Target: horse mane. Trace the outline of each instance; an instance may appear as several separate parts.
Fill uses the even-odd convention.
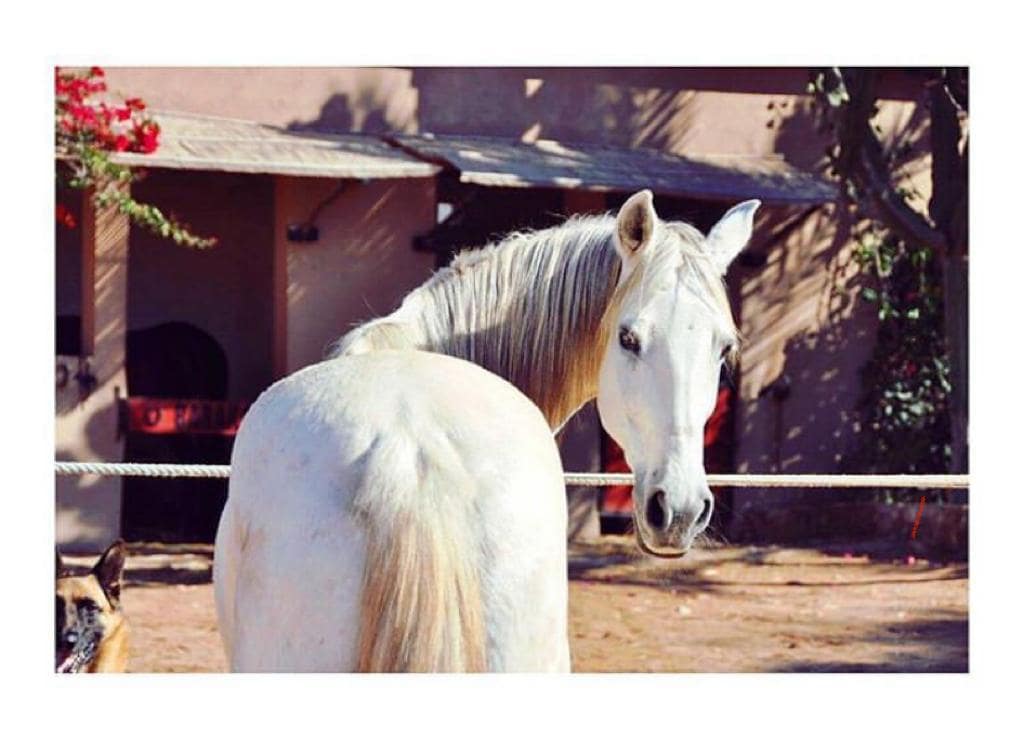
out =
[[[596,395],[598,373],[606,345],[623,302],[674,278],[665,276],[671,268],[689,275],[697,292],[732,320],[724,287],[710,259],[703,253],[703,235],[691,225],[680,222],[661,222],[653,246],[645,251],[631,275],[619,286],[621,263],[614,243],[615,217],[607,215],[574,217],[559,226],[537,231],[515,232],[480,249],[464,251],[423,285],[409,293],[394,314],[364,323],[344,336],[332,349],[333,356],[357,354],[368,350],[415,348],[466,359],[505,378],[537,404],[553,429],[559,427],[579,408]]]

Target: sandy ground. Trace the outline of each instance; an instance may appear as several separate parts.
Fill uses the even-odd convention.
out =
[[[968,661],[968,581],[966,564],[900,559],[894,552],[853,546],[831,546],[826,549],[732,546],[694,551],[682,560],[664,561],[640,556],[629,538],[605,537],[597,544],[570,547],[570,632],[574,671],[587,672],[967,671]],[[226,670],[214,615],[210,546],[133,545],[127,568],[123,601],[133,629],[130,672],[206,672]],[[69,558],[85,566],[88,558]]]

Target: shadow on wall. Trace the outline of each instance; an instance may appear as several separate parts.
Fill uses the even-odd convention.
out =
[[[827,149],[831,142],[827,134],[822,131],[815,111],[816,105],[810,96],[782,96],[769,97],[765,105],[765,127],[774,132],[774,151],[796,166],[814,172],[823,173],[828,165]],[[883,146],[894,161],[894,175],[909,178],[926,166],[922,161],[928,150],[917,146],[927,144],[929,136],[927,95],[918,91],[916,101],[900,100],[889,100],[882,103],[875,121],[882,131],[878,134]]]
[[[561,69],[532,71],[519,69],[468,68],[464,69],[416,69],[412,80],[420,93],[420,117],[423,131],[447,134],[501,136],[533,141],[539,138],[596,143],[625,147],[641,146],[671,150],[683,133],[693,126],[695,111],[692,107],[694,91],[677,91],[668,73],[660,83],[665,89],[652,88],[653,81],[642,87],[619,82],[602,72],[591,69]]]
[[[393,90],[389,78],[362,78],[351,91],[334,92],[322,105],[316,118],[289,121],[287,129],[378,134],[428,132],[459,135],[503,136],[531,141],[543,138],[673,150],[694,123],[693,90],[679,90],[670,70],[652,81],[633,81],[624,73],[612,75],[592,69],[558,69],[538,71],[494,68],[413,69],[411,92]],[[416,104],[410,108],[398,106],[396,99],[411,98]]]
[[[862,370],[874,347],[877,329],[876,309],[861,300],[857,265],[852,258],[852,239],[861,227],[847,206],[812,213],[796,224],[784,239],[762,254],[764,265],[745,274],[741,282],[743,332],[746,338],[742,361],[743,402],[739,424],[741,452],[737,465],[738,472],[863,472],[856,457],[863,438]],[[890,523],[883,510],[856,504],[873,498],[873,489],[746,489],[737,492],[737,516],[729,532],[734,540],[802,540],[839,535],[849,537],[895,534],[902,540],[907,532]],[[916,190],[911,201],[927,201],[927,185],[919,185],[928,174],[914,145],[927,138],[927,115],[920,103],[905,102],[884,106],[879,116],[886,144],[895,156],[898,171]],[[777,124],[779,151],[798,147],[814,114],[807,102]],[[767,236],[774,236],[788,220],[769,211],[766,217]],[[966,531],[966,521],[950,526],[952,539]],[[965,547],[956,545],[957,555],[964,555]]]
[[[821,210],[802,216],[791,210],[765,214],[765,237],[784,236],[763,254],[762,267],[740,271],[740,318],[745,341],[741,358],[740,383],[742,398],[737,416],[737,473],[823,473],[843,471],[846,458],[857,448],[861,427],[860,402],[860,369],[874,345],[876,321],[872,311],[857,303],[858,288],[850,261],[850,228],[845,212]],[[732,540],[776,540],[776,536],[793,534],[805,538],[815,530],[824,535],[828,526],[824,503],[859,498],[858,492],[821,489],[737,489],[734,494],[734,516],[727,533]],[[819,504],[808,525],[799,525],[779,512],[779,504]]]
[[[317,117],[307,120],[293,119],[287,125],[287,130],[294,131],[307,130],[325,132],[381,134],[416,132],[416,113],[414,107],[411,112],[395,106],[390,100],[396,94],[388,86],[388,80],[369,80],[360,82],[353,92],[339,92],[332,95],[323,103]]]
[[[694,149],[707,153],[766,153],[773,139],[768,121],[779,113],[770,111],[775,100],[787,102],[805,94],[807,73],[802,69],[569,68],[413,68],[412,85],[417,88],[420,131],[464,135],[502,136],[531,141],[539,138],[604,144],[621,147],[643,147],[679,153]],[[808,152],[808,139],[789,141],[794,151]],[[806,134],[814,135],[809,119],[802,127]],[[821,150],[811,147],[816,159]],[[794,112],[784,116],[793,120]]]
[[[739,311],[745,342],[742,353],[741,369],[743,396],[746,400],[756,399],[788,369],[786,350],[804,340],[809,349],[823,348],[818,355],[836,355],[850,333],[843,328],[855,312],[857,289],[848,285],[855,275],[846,246],[851,235],[847,214],[826,207],[806,214],[798,210],[766,208],[755,234],[767,239],[768,247],[751,247],[741,259],[751,259],[754,268],[738,267]]]

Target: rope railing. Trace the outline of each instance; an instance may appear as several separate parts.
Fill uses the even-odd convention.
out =
[[[707,474],[708,485],[716,487],[757,488],[897,488],[963,489],[969,487],[969,475],[922,474],[918,475],[908,474]],[[632,474],[595,473],[565,473],[565,485],[589,486],[632,485]]]
[[[969,487],[969,475],[928,474],[709,474],[707,478],[709,485],[717,487],[762,488],[897,488],[962,489]],[[141,463],[55,462],[55,473],[60,476],[86,475],[179,478],[227,478],[230,474],[230,465]],[[611,486],[632,484],[632,475],[623,473],[588,473],[570,472],[564,474],[565,484],[572,486]]]

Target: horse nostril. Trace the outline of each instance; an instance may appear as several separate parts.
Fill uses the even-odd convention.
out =
[[[710,519],[713,507],[713,497],[708,497],[704,499],[702,511],[696,522],[696,527],[702,527],[706,526]]]
[[[647,503],[646,510],[646,521],[651,528],[657,530],[663,530],[667,525],[669,517],[666,505],[664,492],[659,490],[652,494]]]

